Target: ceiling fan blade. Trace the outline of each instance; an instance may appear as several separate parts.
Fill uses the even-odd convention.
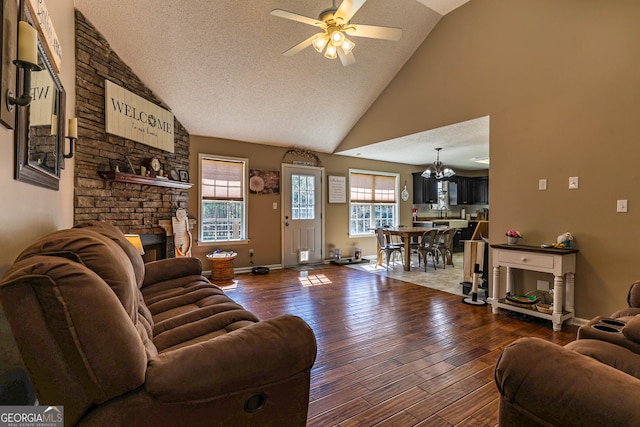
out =
[[[337,18],[342,18],[345,23],[349,22],[351,19],[367,0],[343,0],[343,1],[338,8],[334,16]]]
[[[343,66],[347,66],[351,65],[355,63],[355,58],[353,52],[345,53],[343,52],[341,48],[338,48],[337,51],[339,57],[341,61]]]
[[[357,24],[352,24],[344,31],[351,36],[397,41],[401,39],[402,33],[402,29],[393,27],[387,27],[367,25]]]
[[[275,9],[271,11],[272,15],[291,20],[323,28],[326,28],[326,24],[322,21],[304,16],[283,10],[279,9]]]
[[[308,47],[312,45],[312,41],[316,35],[315,33],[314,35],[294,46],[288,50],[284,52],[283,53],[284,56],[292,56],[303,50]]]

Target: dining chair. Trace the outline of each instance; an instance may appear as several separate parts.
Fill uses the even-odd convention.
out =
[[[395,255],[396,252],[400,254],[402,262],[403,260],[403,245],[391,243],[391,241],[387,239],[387,236],[382,228],[376,228],[376,235],[378,240],[379,250],[380,254],[384,253],[386,258],[387,271],[389,267],[389,262],[391,255]]]
[[[453,263],[453,242],[457,229],[451,228],[445,228],[441,233],[438,240],[436,257],[439,258],[440,254],[443,259],[443,268],[446,268],[446,265],[449,264],[453,267],[455,267]]]
[[[418,249],[419,257],[419,265],[420,263],[420,258],[424,258],[424,268],[426,273],[427,268],[428,258],[431,257],[432,262],[435,271],[436,267],[436,247],[438,230],[434,228],[428,231],[425,231],[421,237],[420,246]]]

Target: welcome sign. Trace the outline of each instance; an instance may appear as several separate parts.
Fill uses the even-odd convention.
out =
[[[173,153],[174,149],[174,115],[170,112],[123,88],[108,80],[105,80],[105,118],[106,132],[129,139]]]
[[[56,89],[53,80],[48,72],[37,72],[32,74],[31,92],[32,100],[29,110],[30,118],[29,122],[30,126],[49,126],[52,122],[52,115],[57,113],[55,109]]]

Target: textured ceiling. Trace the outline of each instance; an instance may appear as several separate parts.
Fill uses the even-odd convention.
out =
[[[343,151],[336,154],[385,161],[391,161],[415,165],[423,165],[433,163],[436,159],[436,154],[435,148],[443,148],[440,152],[440,160],[448,166],[468,170],[488,169],[488,164],[478,162],[478,160],[489,160],[489,116],[483,117],[451,125],[425,131],[353,149]]]
[[[171,108],[176,117],[191,134],[282,146],[298,147],[331,154],[444,15],[469,0],[368,0],[352,19],[352,23],[398,27],[403,28],[403,37],[397,42],[353,37],[356,63],[344,68],[339,60],[328,60],[310,47],[291,57],[284,57],[281,53],[319,31],[315,27],[269,15],[276,8],[314,18],[333,3],[328,0],[214,0],[186,0],[177,2],[146,0],[75,0],[76,7],[105,37],[112,47],[150,89]],[[414,163],[410,156],[396,161]]]

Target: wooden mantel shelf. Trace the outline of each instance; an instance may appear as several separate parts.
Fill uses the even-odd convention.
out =
[[[181,189],[190,189],[193,185],[193,183],[182,182],[164,179],[142,176],[129,173],[108,171],[99,171],[98,174],[105,180],[138,184]]]

